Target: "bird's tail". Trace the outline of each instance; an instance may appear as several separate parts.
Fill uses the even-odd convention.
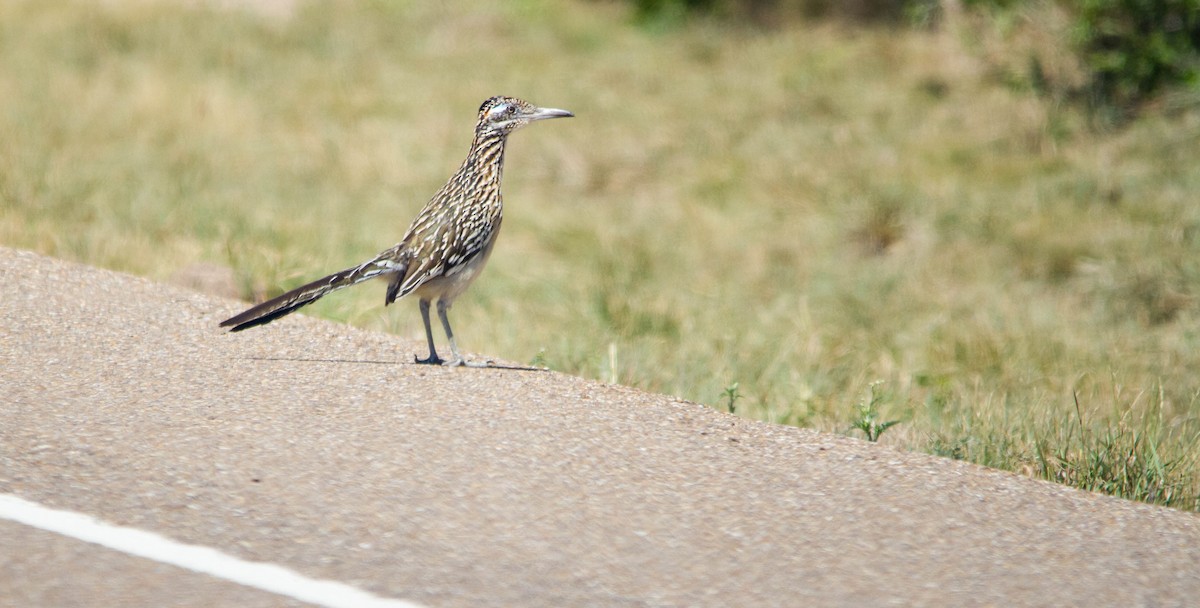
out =
[[[346,269],[322,278],[252,307],[220,323],[220,327],[230,327],[230,331],[239,331],[271,322],[319,299],[337,290],[377,277],[382,274],[396,272],[396,267],[388,260],[378,258],[362,265]]]

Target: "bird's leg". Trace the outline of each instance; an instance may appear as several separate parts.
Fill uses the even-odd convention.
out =
[[[490,366],[490,361],[480,362],[470,362],[463,358],[458,350],[454,336],[449,322],[447,312],[450,306],[443,300],[439,299],[437,305],[437,311],[450,345],[453,356],[452,360],[442,363],[448,366],[460,366],[485,368]]]
[[[436,353],[430,319],[430,302],[426,299],[420,299],[419,304],[427,339],[429,351],[429,356],[425,359],[421,359],[414,357],[416,363],[438,365],[445,363]],[[439,302],[439,312],[442,310]],[[443,323],[445,318],[443,314]]]

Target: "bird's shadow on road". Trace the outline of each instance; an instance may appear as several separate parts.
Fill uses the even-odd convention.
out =
[[[322,363],[337,363],[375,365],[395,365],[440,368],[444,366],[432,365],[408,361],[361,360],[351,359],[317,358],[289,357],[238,357],[244,360],[267,361],[305,362]],[[498,364],[489,362],[486,366],[461,366],[467,369],[491,369],[511,371],[546,372],[551,372],[550,368],[515,365]]]

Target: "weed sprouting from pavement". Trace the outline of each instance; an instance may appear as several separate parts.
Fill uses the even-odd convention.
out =
[[[887,430],[901,422],[900,420],[892,420],[885,422],[880,422],[880,413],[877,407],[883,398],[876,389],[882,382],[877,380],[869,385],[869,396],[865,399],[860,401],[856,409],[856,416],[852,421],[851,430],[856,429],[863,432],[869,441],[876,442]]]
[[[721,396],[725,403],[728,411],[731,414],[735,414],[737,401],[742,397],[741,393],[739,391],[739,382],[733,382],[722,391]]]
[[[533,358],[530,360],[529,365],[532,367],[549,369],[546,357],[546,348],[540,348]]]

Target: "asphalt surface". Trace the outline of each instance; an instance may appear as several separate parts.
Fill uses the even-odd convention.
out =
[[[542,371],[431,368],[410,363],[422,344],[296,315],[251,331],[228,335],[216,325],[244,304],[0,247],[0,492],[300,572],[428,606],[1187,606],[1200,599],[1200,516],[1092,494],[945,459],[896,451],[849,438],[743,420],[673,398]],[[0,520],[0,606],[298,605],[295,601]]]

